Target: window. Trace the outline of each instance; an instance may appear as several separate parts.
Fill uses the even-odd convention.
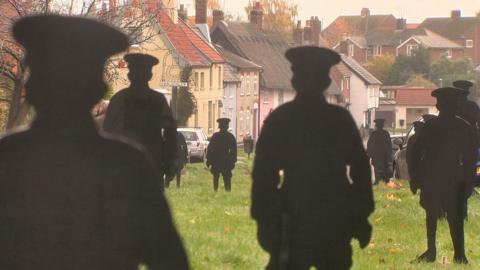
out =
[[[213,112],[212,108],[213,106],[212,101],[208,101],[208,133],[211,133],[213,130],[213,123],[212,118],[213,120],[213,114],[212,116]]]
[[[407,45],[407,50],[406,52],[407,56],[411,56],[414,55],[414,50],[415,52],[418,48],[418,45]]]
[[[244,122],[243,119],[244,119],[243,115],[244,117],[243,112],[243,107],[241,107],[240,112],[239,120],[240,124],[240,135],[242,135],[244,130]]]
[[[380,46],[376,45],[378,46],[373,46],[373,54],[374,56],[378,56],[382,54],[382,46]]]
[[[213,65],[210,67],[209,78],[209,90],[212,90],[213,86],[213,76],[214,72]]]
[[[354,55],[354,45],[352,44],[348,44],[348,56],[353,57]]]
[[[452,54],[452,49],[449,49],[445,51],[445,56],[450,59],[451,57],[452,59],[453,52]]]
[[[251,92],[250,85],[250,75],[247,75],[246,78],[246,95],[249,96]]]
[[[279,90],[278,93],[278,105],[282,105],[284,102],[284,94],[283,90]]]
[[[266,104],[270,103],[269,102],[268,94],[265,92],[264,92],[260,95],[264,98],[261,99],[263,99],[263,103]]]
[[[254,75],[253,80],[253,94],[254,96],[258,95],[258,79],[257,75]]]
[[[199,76],[198,72],[195,72],[195,86],[194,90],[197,91],[198,91],[199,85]]]
[[[200,90],[204,90],[205,85],[203,84],[205,83],[204,72],[201,72],[200,75]]]
[[[218,90],[221,90],[222,88],[222,82],[221,77],[222,79],[221,73],[222,75],[222,71],[221,67],[218,67]]]
[[[243,76],[241,76],[241,81],[240,92],[240,96],[243,96],[245,92],[245,77]]]
[[[246,111],[245,118],[245,132],[247,135],[251,134],[250,125],[250,110],[248,106]]]
[[[474,44],[473,40],[466,40],[465,45],[466,48],[473,48],[474,46]]]

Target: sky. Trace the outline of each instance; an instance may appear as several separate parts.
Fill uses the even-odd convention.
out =
[[[340,15],[359,15],[362,8],[366,7],[370,9],[371,14],[392,14],[398,18],[406,18],[408,23],[421,23],[425,17],[449,17],[451,10],[460,9],[462,12],[462,16],[474,16],[480,9],[480,0],[289,0],[299,5],[299,17],[303,22],[312,16],[318,16],[323,22],[324,27],[328,26],[334,19]],[[247,4],[249,0],[219,0],[224,7],[225,12],[235,15],[239,15],[246,18],[244,8]],[[186,4],[189,9],[189,14],[193,15],[194,11],[193,0],[177,0],[179,4]]]

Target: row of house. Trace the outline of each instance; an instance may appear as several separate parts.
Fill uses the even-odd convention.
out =
[[[462,17],[460,10],[452,10],[450,17],[438,18],[428,18],[419,24],[407,24],[406,19],[396,17],[390,14],[386,15],[371,15],[369,8],[364,8],[359,15],[349,16],[340,16],[321,32],[326,44],[338,51],[352,57],[362,64],[379,55],[411,55],[414,50],[420,47],[426,48],[430,53],[433,62],[445,57],[453,60],[468,57],[476,66],[480,65],[480,52],[477,48],[480,44],[480,20],[476,17]]]

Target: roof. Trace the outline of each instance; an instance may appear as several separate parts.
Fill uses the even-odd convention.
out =
[[[395,97],[396,105],[417,106],[435,106],[436,102],[435,98],[431,96],[431,93],[434,89],[423,88],[419,87],[402,87],[397,89],[396,90]]]
[[[214,45],[216,49],[225,60],[227,62],[233,66],[240,69],[253,69],[260,70],[263,68],[262,67],[249,60],[242,57],[226,49],[219,45],[216,44]]]
[[[343,54],[341,54],[342,62],[348,67],[358,76],[364,81],[368,84],[375,85],[381,85],[382,83],[374,76],[369,72],[360,64],[354,59],[352,57],[346,56]]]
[[[241,81],[240,77],[237,74],[234,67],[228,63],[225,63],[224,66],[223,82],[238,83],[242,82]]]
[[[357,46],[360,48],[364,49],[368,48],[367,41],[364,36],[350,36],[352,37],[347,37],[346,39],[351,41],[352,42]]]
[[[399,30],[393,29],[385,29],[369,32],[366,36],[366,41],[368,45],[395,46],[397,46],[402,43],[413,35],[420,35],[425,34],[425,29],[410,29],[400,29]]]
[[[395,19],[394,15],[389,14],[387,15],[373,15],[363,16],[359,15],[349,16],[339,16],[338,19],[343,19],[352,27],[356,30],[362,32],[360,33],[365,33],[379,29],[384,28],[384,23],[391,18]]]
[[[242,22],[231,22],[227,23],[223,21],[215,26],[212,33],[212,40],[220,44],[229,43],[228,49],[253,62],[262,67],[263,71],[260,75],[260,86],[269,89],[293,89],[290,81],[292,74],[290,68],[290,64],[284,55],[286,51],[294,45],[290,43],[279,32],[263,30],[254,24]]]
[[[419,27],[426,28],[451,39],[458,39],[463,38],[464,33],[473,27],[478,23],[478,19],[475,17],[463,17],[457,18],[445,17],[443,18],[427,18],[421,23]]]
[[[411,39],[415,39],[418,43],[422,44],[424,47],[429,48],[440,48],[459,49],[463,49],[463,46],[462,46],[455,42],[449,39],[428,30],[425,30],[425,35],[414,35],[398,46],[399,47],[401,47],[405,44]]]
[[[225,61],[206,40],[198,33],[179,18],[177,25],[174,23],[165,11],[161,10],[158,14],[158,21],[160,26],[175,49],[191,66],[209,66],[213,63],[221,63]]]

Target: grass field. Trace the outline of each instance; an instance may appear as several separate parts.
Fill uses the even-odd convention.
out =
[[[166,191],[177,225],[188,251],[192,268],[196,270],[234,269],[244,270],[263,269],[269,257],[259,246],[256,239],[256,224],[249,218],[251,160],[247,160],[245,156],[241,156],[234,171],[232,193],[227,193],[221,188],[218,193],[214,193],[211,175],[202,163],[188,164],[180,190],[173,187]],[[462,267],[452,264],[453,251],[446,221],[439,222],[437,236],[437,262],[433,264],[410,264],[410,261],[426,249],[424,212],[418,204],[418,197],[410,193],[407,182],[397,181],[402,186],[398,189],[391,189],[381,186],[375,187],[376,210],[370,219],[374,229],[372,242],[365,250],[359,250],[357,241],[352,241],[354,252],[354,264],[352,269],[387,269],[391,270],[428,269],[480,269],[480,196],[473,196],[469,202],[469,219],[466,225],[466,247],[470,265]]]

